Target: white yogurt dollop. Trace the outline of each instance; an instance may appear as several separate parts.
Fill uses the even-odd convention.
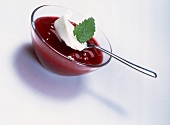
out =
[[[67,46],[71,47],[73,49],[81,51],[85,48],[87,47],[87,43],[86,42],[82,44],[83,43],[80,43],[74,35],[73,33],[74,27],[68,20],[65,16],[63,16],[61,17],[54,22],[54,26],[57,33],[57,37],[58,36],[65,42]]]

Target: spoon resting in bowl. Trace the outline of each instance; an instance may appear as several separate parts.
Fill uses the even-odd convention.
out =
[[[93,44],[87,44],[86,48],[95,48],[109,55],[119,61],[136,70],[149,76],[156,78],[157,76],[157,74],[156,73],[152,71],[142,67],[131,62],[126,60],[121,57],[116,55],[117,54],[114,54],[111,52],[99,46],[97,46]],[[59,40],[59,41],[63,41],[62,40],[56,31],[52,30],[52,32],[56,35]]]
[[[152,71],[147,69],[135,64],[124,59],[120,57],[115,54],[114,54],[111,52],[110,52],[107,50],[99,46],[98,46],[91,44],[87,44],[87,48],[95,48],[102,51],[103,52],[109,55],[119,61],[136,70],[149,76],[156,78],[157,76],[157,74],[156,73]]]

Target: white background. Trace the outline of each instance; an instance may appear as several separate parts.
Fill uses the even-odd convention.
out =
[[[97,0],[47,0],[34,0],[30,1],[18,0],[1,0],[0,9],[0,96],[0,125],[170,125],[170,70],[169,66],[170,62],[170,58],[169,54],[170,48],[170,43],[169,39],[170,35],[170,0],[105,0],[101,1]],[[83,76],[73,77],[62,77],[51,73],[43,68],[36,59],[32,47],[30,35],[30,16],[32,11],[38,6],[45,4],[53,4],[73,9],[85,16],[92,16],[95,18],[97,25],[103,31],[110,41],[115,53],[138,64],[153,70],[158,74],[158,78],[155,79],[140,73],[128,67],[113,59],[108,65],[92,73]]]

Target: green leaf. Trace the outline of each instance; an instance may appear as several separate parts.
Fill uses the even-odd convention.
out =
[[[86,42],[91,38],[93,37],[95,30],[95,20],[91,17],[87,19],[86,19],[81,23],[80,23],[75,27],[73,31],[74,35],[75,37],[76,35],[77,40],[81,43],[85,43]]]

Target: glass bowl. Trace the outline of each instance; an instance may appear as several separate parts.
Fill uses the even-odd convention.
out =
[[[31,33],[32,43],[37,56],[40,62],[45,68],[54,73],[59,75],[68,76],[75,76],[85,74],[91,72],[104,66],[110,62],[111,58],[110,56],[104,53],[102,53],[103,55],[103,60],[101,64],[99,64],[95,65],[82,63],[72,60],[68,57],[59,52],[52,47],[47,43],[45,39],[42,38],[35,26],[35,23],[34,23],[37,18],[50,16],[51,17],[60,17],[62,16],[69,11],[73,12],[72,13],[72,15],[69,20],[72,22],[77,23],[85,19],[80,15],[74,11],[67,8],[62,7],[55,5],[43,5],[38,7],[32,12],[31,19]],[[96,28],[96,31],[94,36],[93,37],[98,43],[101,47],[107,50],[112,51],[112,49],[108,40],[105,36],[101,31],[100,29]]]

